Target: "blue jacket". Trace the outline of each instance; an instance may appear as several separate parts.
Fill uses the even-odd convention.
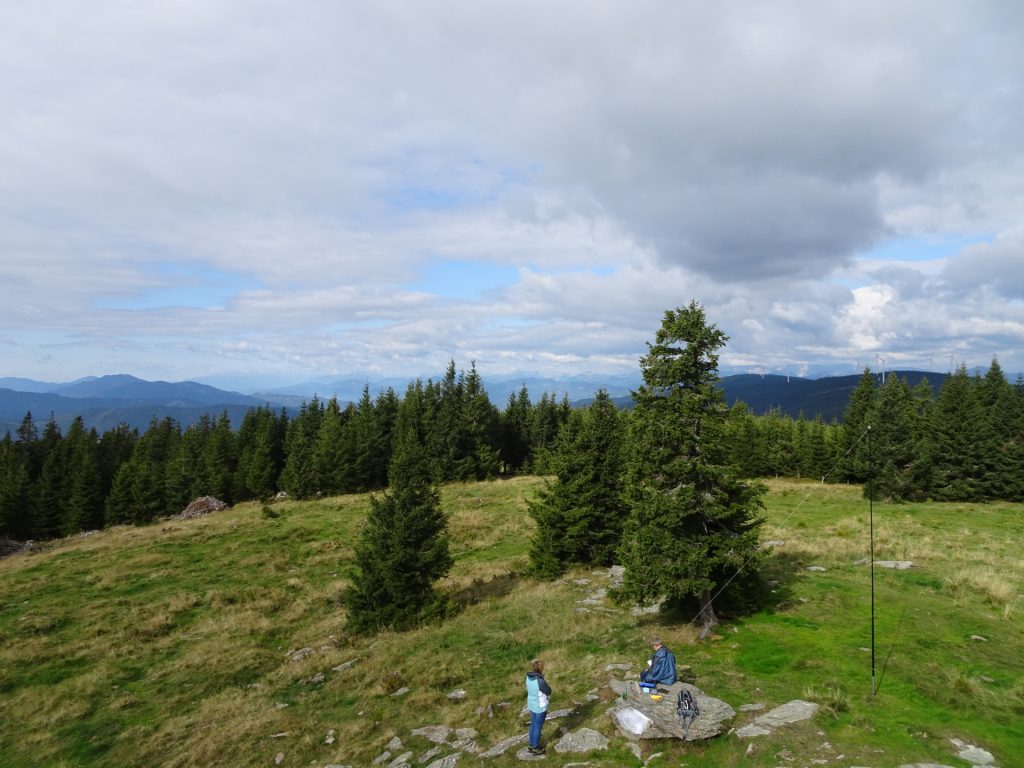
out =
[[[541,704],[540,698],[539,694],[543,693],[547,697],[551,696],[552,691],[550,687],[546,682],[542,674],[530,671],[526,677],[527,703],[528,709],[532,712],[539,713],[547,711],[547,703]]]
[[[662,645],[653,655],[651,665],[648,669],[641,672],[641,680],[648,682],[659,683],[670,685],[676,682],[676,661],[673,653]]]

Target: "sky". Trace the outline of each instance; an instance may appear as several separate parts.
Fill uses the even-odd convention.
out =
[[[592,0],[550,2],[177,0],[173,2],[44,0],[4,4],[0,62],[0,374],[59,382],[116,372],[149,379],[210,381],[246,389],[334,376],[436,376],[451,359],[488,377],[633,373],[666,312],[696,299],[730,339],[719,360],[722,373],[849,374],[864,369],[986,369],[994,356],[1010,375],[1024,370],[1024,9],[1020,2],[607,2]]]

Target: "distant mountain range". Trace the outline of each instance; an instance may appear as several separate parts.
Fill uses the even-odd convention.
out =
[[[65,432],[76,415],[81,415],[86,425],[102,432],[124,423],[144,431],[151,419],[169,416],[185,426],[196,423],[203,414],[217,415],[226,410],[236,428],[248,409],[261,405],[294,410],[315,395],[325,400],[336,396],[340,402],[357,401],[367,385],[373,398],[390,387],[402,396],[410,380],[350,378],[331,381],[312,381],[272,391],[246,395],[190,381],[181,382],[147,381],[123,373],[56,384],[15,377],[0,377],[0,434],[15,430],[28,410],[40,425],[52,415]],[[794,417],[802,413],[809,418],[819,415],[826,421],[841,419],[850,395],[859,380],[859,375],[807,379],[793,376],[742,374],[723,377],[719,383],[730,405],[742,400],[755,415],[775,411]],[[483,381],[489,396],[500,410],[525,385],[534,403],[546,392],[560,400],[564,395],[576,406],[586,405],[601,387],[623,408],[631,405],[630,391],[640,383],[627,377],[600,377],[593,375],[558,379],[530,377]],[[913,385],[925,377],[937,393],[947,375],[916,371],[894,371],[884,374],[903,376]]]

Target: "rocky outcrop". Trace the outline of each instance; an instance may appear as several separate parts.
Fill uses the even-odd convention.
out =
[[[228,505],[224,502],[212,496],[202,496],[193,501],[178,515],[178,519],[191,519],[208,515],[212,513],[226,509]]]
[[[719,735],[736,715],[735,710],[725,702],[707,695],[697,687],[687,683],[679,682],[659,690],[661,698],[657,700],[639,690],[638,686],[628,685],[622,696],[609,713],[619,731],[631,739],[651,739],[674,738],[695,741],[708,739]],[[676,707],[678,693],[684,689],[689,690],[700,710],[700,715],[687,726],[679,718]]]
[[[608,739],[598,731],[588,728],[581,728],[577,730],[567,733],[559,739],[554,748],[556,753],[585,753],[598,750],[608,749]]]
[[[801,700],[792,700],[755,718],[753,722],[736,730],[737,737],[743,739],[770,735],[774,729],[793,723],[809,719],[815,715],[819,708],[818,704]]]

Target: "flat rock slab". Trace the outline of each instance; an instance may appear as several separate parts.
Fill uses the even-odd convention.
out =
[[[768,728],[776,728],[789,724],[809,719],[815,715],[819,708],[818,704],[801,700],[794,700],[775,708],[764,714],[755,718],[755,724]]]
[[[954,767],[943,764],[925,763],[916,763],[914,764],[903,764],[897,767],[900,768],[952,768]]]
[[[452,730],[447,726],[443,725],[435,725],[433,726],[426,726],[414,729],[410,731],[411,735],[423,737],[432,742],[438,744],[442,744],[446,742]]]
[[[566,734],[555,744],[554,750],[559,753],[585,753],[597,750],[603,750],[608,748],[608,739],[598,731],[588,728],[582,728]]]
[[[880,567],[898,570],[906,570],[913,567],[913,561],[898,561],[878,560],[874,563]]]
[[[462,753],[457,752],[431,763],[426,768],[455,768]]]
[[[673,738],[695,741],[711,738],[723,732],[727,723],[735,717],[735,710],[724,701],[708,696],[695,686],[687,683],[678,682],[661,690],[662,698],[656,701],[651,699],[650,695],[639,691],[639,686],[629,686],[622,699],[618,700],[609,713],[617,728],[627,737],[633,739],[650,739]],[[700,710],[700,716],[687,726],[680,721],[676,709],[677,694],[684,689],[689,690]]]
[[[958,751],[958,757],[961,759],[971,763],[975,766],[994,766],[995,762],[994,756],[987,751],[979,747],[967,743],[959,739],[949,739],[953,745]]]
[[[517,759],[521,761],[537,761],[546,759],[546,755],[542,753],[538,755],[531,753],[527,747],[522,747],[516,754]]]
[[[750,724],[736,730],[736,736],[741,739],[752,738],[769,735],[772,733],[772,730],[755,724]]]
[[[524,733],[507,738],[499,742],[481,754],[480,757],[488,758],[500,756],[513,747],[528,741],[528,733]]]

